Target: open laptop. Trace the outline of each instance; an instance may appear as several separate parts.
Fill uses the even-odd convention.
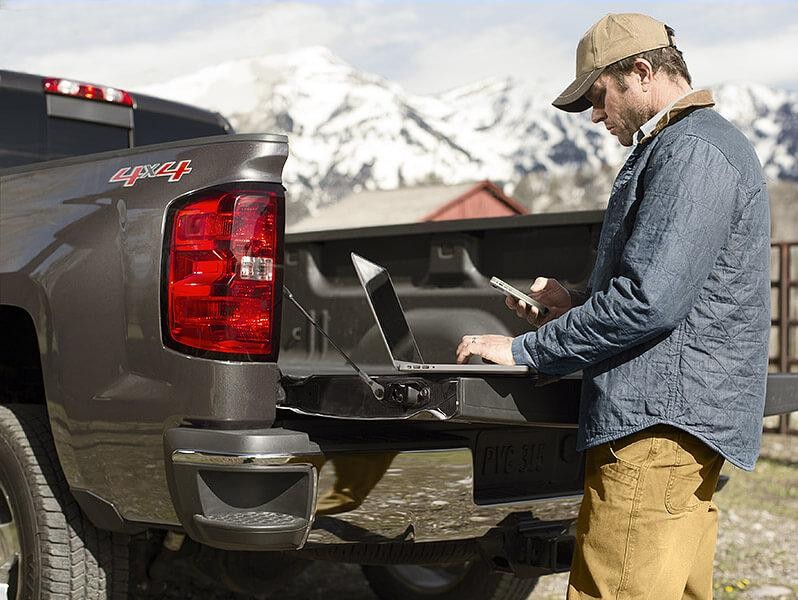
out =
[[[386,269],[352,252],[352,261],[364,290],[391,359],[396,369],[400,371],[426,371],[466,373],[515,374],[523,375],[535,372],[528,367],[521,365],[511,366],[488,364],[430,364],[424,362],[413,334],[410,328],[390,277]]]

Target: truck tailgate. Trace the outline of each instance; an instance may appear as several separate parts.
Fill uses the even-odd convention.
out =
[[[347,419],[398,419],[443,420],[457,422],[540,426],[577,427],[582,376],[575,374],[544,385],[537,385],[527,377],[509,376],[465,377],[440,376],[435,378],[392,374],[374,376],[375,380],[386,388],[384,399],[375,398],[370,388],[346,367],[340,371],[302,376],[295,369],[292,375],[282,376],[286,396],[277,407],[304,414]],[[768,376],[765,416],[780,414],[798,409],[798,374],[773,373]]]

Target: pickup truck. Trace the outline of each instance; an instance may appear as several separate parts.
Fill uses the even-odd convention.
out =
[[[399,373],[392,366],[348,256],[354,251],[389,268],[424,357],[431,362],[451,362],[458,338],[472,330],[518,335],[524,327],[487,283],[493,274],[520,288],[535,274],[545,273],[578,290],[590,275],[603,214],[594,212],[463,221],[285,235],[285,198],[281,175],[289,148],[284,135],[233,135],[226,121],[213,113],[101,86],[0,71],[0,231],[0,584],[10,598],[120,598],[161,594],[175,572],[186,572],[201,585],[222,585],[241,593],[264,597],[295,577],[312,560],[359,563],[378,598],[519,600],[528,596],[540,576],[568,569],[582,484],[582,459],[574,444],[581,378],[577,374],[543,386],[528,376]],[[796,410],[796,375],[774,374],[769,379],[767,413]],[[336,345],[385,389],[380,396],[354,372]],[[283,299],[287,287],[308,314]]]

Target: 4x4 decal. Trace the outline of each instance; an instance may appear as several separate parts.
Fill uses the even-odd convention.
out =
[[[182,176],[193,171],[190,167],[191,160],[184,160],[177,163],[173,161],[146,165],[140,165],[129,167],[124,167],[120,169],[109,179],[109,183],[124,182],[123,187],[131,187],[140,179],[159,177],[168,177],[168,182],[175,182],[180,180]]]

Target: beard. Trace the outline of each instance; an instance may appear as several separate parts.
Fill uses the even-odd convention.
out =
[[[637,104],[628,104],[620,113],[620,122],[614,127],[615,131],[613,132],[617,137],[622,146],[628,147],[634,144],[636,134],[640,127],[655,115],[656,111],[645,105],[642,102]]]

